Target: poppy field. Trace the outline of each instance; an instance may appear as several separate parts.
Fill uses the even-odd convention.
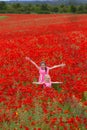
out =
[[[56,15],[51,14],[47,15],[39,15],[33,14],[29,15],[17,14],[0,14],[0,130],[87,130],[87,15],[60,14]],[[41,85],[33,85],[32,82],[38,80],[39,73],[37,69],[29,62],[24,58],[27,56],[29,57],[39,65],[41,61],[45,61],[49,67],[59,64],[64,63],[67,65],[65,67],[57,68],[50,71],[50,75],[53,81],[62,81],[63,84],[54,85],[50,88],[43,89]]]

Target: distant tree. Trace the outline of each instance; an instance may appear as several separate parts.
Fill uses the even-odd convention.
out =
[[[31,4],[27,4],[25,5],[24,6],[24,13],[28,13],[27,14],[31,13],[33,9],[33,5]]]
[[[52,10],[52,12],[57,13],[59,12],[59,10],[58,6],[54,6]]]
[[[40,7],[40,4],[36,4],[36,7]]]
[[[64,8],[64,6],[66,5],[62,4],[61,3],[60,8]]]
[[[23,5],[19,3],[13,3],[11,6],[15,9],[21,8]]]
[[[23,5],[19,3],[13,3],[12,5],[11,3],[11,8],[14,13],[24,13],[22,12],[23,8]]]
[[[77,13],[84,13],[84,9],[85,10],[83,5],[79,5],[77,11]]]
[[[7,13],[15,13],[15,9],[9,4],[7,6]]]
[[[87,3],[84,8],[84,13],[87,13]]]
[[[41,10],[46,11],[48,11],[49,10],[48,5],[49,4],[43,4],[40,6]]]
[[[75,13],[76,11],[77,10],[75,5],[70,5],[70,11],[71,13]]]
[[[87,11],[87,5],[86,3],[85,8]]]
[[[39,14],[41,10],[40,11],[40,6],[38,5],[33,5],[32,12],[35,13]]]
[[[0,4],[0,10],[6,10],[7,8],[7,4],[3,1],[1,1]]]
[[[67,6],[63,4],[59,6],[59,13],[64,13],[69,12],[67,10]]]
[[[68,13],[66,12],[71,13],[87,13],[87,4],[83,5],[77,5],[73,4],[73,0],[70,0],[70,5],[67,5],[67,6],[63,4],[62,5],[58,5],[44,4],[46,3],[42,4],[36,3],[37,4],[32,4],[28,3],[30,4],[16,3],[11,3],[11,4],[4,2],[5,1],[0,2],[0,13],[23,13],[28,14],[33,13],[42,14],[57,13]],[[75,0],[74,3],[76,2]]]

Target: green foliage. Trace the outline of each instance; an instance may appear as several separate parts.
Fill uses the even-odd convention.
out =
[[[19,13],[23,14],[21,13],[26,14],[33,14],[31,13],[43,14],[58,13],[87,13],[87,5],[72,5],[74,4],[66,5],[68,6],[61,4],[63,5],[56,5],[42,4],[32,4],[28,3],[30,4],[15,3],[9,4],[4,2],[0,2],[0,13],[17,13],[21,14]]]
[[[83,96],[83,100],[86,101],[87,101],[87,91],[85,91]]]
[[[0,16],[0,20],[7,18],[7,16]]]

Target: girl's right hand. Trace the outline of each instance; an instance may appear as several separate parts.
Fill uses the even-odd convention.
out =
[[[66,66],[66,64],[62,63],[61,66],[62,67]]]

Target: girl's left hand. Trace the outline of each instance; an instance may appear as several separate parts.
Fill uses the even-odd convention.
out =
[[[26,56],[25,58],[26,60],[30,60],[30,58]]]

